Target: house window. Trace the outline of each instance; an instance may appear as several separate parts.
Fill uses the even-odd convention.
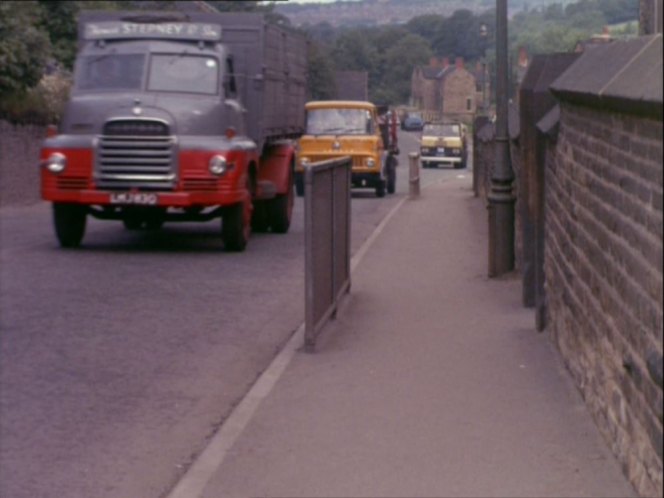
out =
[[[467,98],[466,103],[466,109],[467,111],[471,111],[472,109],[472,98]]]

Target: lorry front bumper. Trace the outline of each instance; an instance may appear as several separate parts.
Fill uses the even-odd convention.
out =
[[[360,188],[374,188],[378,183],[381,179],[381,175],[377,172],[373,173],[361,172],[352,172],[351,177],[351,183],[353,187]]]
[[[184,208],[196,206],[222,206],[236,204],[245,200],[247,195],[247,190],[229,190],[218,192],[172,192],[140,191],[136,190],[126,191],[80,190],[65,191],[61,190],[43,190],[42,197],[46,201],[74,203],[86,205],[113,206],[147,206],[167,208]]]

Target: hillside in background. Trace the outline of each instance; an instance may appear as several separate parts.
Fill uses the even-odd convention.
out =
[[[411,19],[418,16],[433,14],[441,15],[446,17],[461,9],[466,9],[477,14],[495,7],[495,0],[357,0],[353,1],[340,1],[322,4],[300,4],[276,2],[273,7],[276,12],[289,18],[294,26],[314,25],[325,22],[335,27],[342,26],[359,26],[366,25],[405,24]],[[509,17],[520,11],[556,3],[565,5],[572,2],[568,0],[563,1],[547,0],[508,0]]]

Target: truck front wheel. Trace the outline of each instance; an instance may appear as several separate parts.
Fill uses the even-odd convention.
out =
[[[295,184],[296,192],[298,197],[303,197],[305,193],[304,177],[304,173],[299,172],[295,172]]]
[[[294,202],[294,192],[291,184],[287,193],[285,194],[278,195],[273,199],[269,201],[268,208],[269,223],[273,232],[278,233],[287,233],[289,229],[291,221]]]
[[[244,251],[248,242],[251,227],[250,222],[247,216],[247,210],[250,209],[250,202],[242,202],[226,208],[223,214],[222,221],[222,240],[226,251],[237,252]],[[249,203],[249,209],[247,206]]]
[[[86,207],[78,204],[53,203],[52,207],[54,224],[57,237],[61,247],[70,248],[79,247],[85,232],[87,215]]]
[[[387,192],[390,194],[394,194],[396,189],[396,172],[397,160],[393,157],[388,158],[387,177]]]

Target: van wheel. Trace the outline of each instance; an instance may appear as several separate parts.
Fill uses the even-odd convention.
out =
[[[86,225],[87,210],[85,206],[75,204],[53,203],[52,208],[54,225],[57,237],[61,247],[72,248],[79,246],[85,233]]]
[[[269,223],[273,232],[278,233],[287,233],[289,229],[291,221],[295,197],[291,182],[289,182],[289,191],[285,194],[281,194],[269,201],[268,210]]]

